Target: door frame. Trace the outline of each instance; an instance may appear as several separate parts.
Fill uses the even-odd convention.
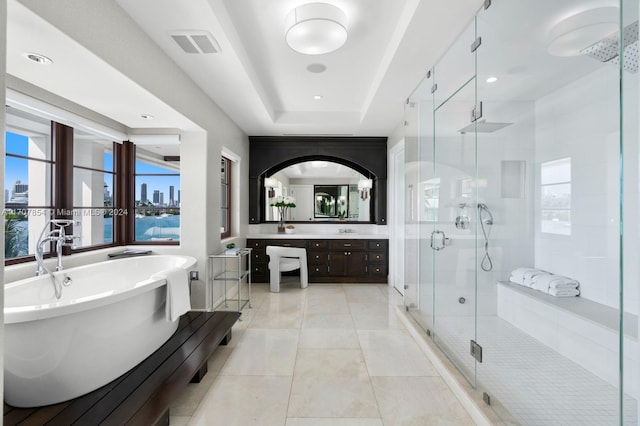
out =
[[[394,287],[400,294],[404,295],[404,216],[405,202],[404,185],[405,141],[404,138],[390,149],[388,155],[388,162],[389,176],[392,183],[389,187],[389,206],[388,210],[389,218],[389,285]]]

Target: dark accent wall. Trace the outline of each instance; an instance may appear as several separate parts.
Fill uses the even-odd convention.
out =
[[[387,137],[324,137],[250,136],[249,191],[249,224],[255,224],[265,222],[265,215],[264,208],[265,202],[264,179],[266,175],[271,175],[284,168],[300,162],[318,160],[333,161],[353,168],[373,180],[373,188],[371,192],[372,202],[371,222],[386,226],[387,184]]]

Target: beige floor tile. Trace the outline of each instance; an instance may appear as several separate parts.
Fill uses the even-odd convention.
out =
[[[358,334],[361,346],[367,365],[368,371],[371,376],[435,376],[437,373],[428,358],[419,348],[411,336],[403,330],[359,330]]]
[[[294,372],[294,377],[331,377],[368,378],[367,370],[362,353],[360,349],[299,349]]]
[[[377,303],[388,304],[388,295],[380,290],[377,286],[371,285],[345,285],[344,289],[347,299],[351,303]]]
[[[184,426],[188,425],[188,424],[191,419],[191,417],[189,416],[170,415],[170,420],[169,418],[170,424],[172,426]]]
[[[232,352],[224,366],[220,371],[220,375],[292,375],[294,367],[299,337],[299,330],[269,329],[248,329],[244,333],[237,345],[236,349]]]
[[[413,425],[417,426],[438,425],[471,425],[475,424],[445,383],[440,377],[371,377],[384,425]]]
[[[355,330],[352,315],[348,314],[305,314],[302,326],[303,329],[348,329]]]
[[[308,328],[303,328],[300,335],[299,348],[360,348],[359,340],[355,329],[330,329]]]
[[[248,328],[300,328],[302,321],[304,309],[304,296],[297,294],[285,294],[279,293],[266,300],[252,316]]]
[[[351,314],[354,322],[354,326],[358,329],[366,330],[389,329],[405,329],[397,316],[395,307],[386,303],[356,302],[352,302],[350,305]]]
[[[291,384],[291,377],[241,376],[219,376],[194,415],[189,425],[196,426],[245,426],[250,425],[281,426],[285,424],[286,418],[287,402]]]
[[[354,418],[376,418],[380,416],[369,378],[308,377],[294,376],[289,404],[287,417]]]
[[[383,426],[382,419],[337,419],[315,418],[288,418],[285,426]]]
[[[344,293],[328,293],[330,294],[319,296],[311,296],[307,297],[306,314],[349,314],[350,312],[348,301]]]

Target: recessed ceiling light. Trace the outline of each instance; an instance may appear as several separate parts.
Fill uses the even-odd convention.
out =
[[[497,77],[493,76],[489,77],[486,80],[487,83],[493,83],[497,81],[498,79]]]
[[[43,55],[35,53],[26,53],[25,55],[27,59],[28,59],[37,63],[42,64],[50,64],[54,62],[49,58]]]
[[[318,63],[312,63],[306,67],[307,70],[312,73],[320,73],[324,72],[327,68],[324,64]]]
[[[150,120],[154,118],[154,116],[149,114],[141,114],[140,117],[147,120]]]
[[[313,99],[318,100],[320,100],[324,97],[321,95],[315,95],[314,94]]]

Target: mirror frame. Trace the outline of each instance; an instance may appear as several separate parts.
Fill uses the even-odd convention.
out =
[[[264,179],[291,165],[306,161],[329,161],[338,163],[352,168],[373,181],[373,187],[371,191],[370,218],[368,222],[386,226],[387,174],[387,137],[328,137],[250,136],[249,183],[249,224],[266,223]],[[299,223],[315,223],[309,221]]]

